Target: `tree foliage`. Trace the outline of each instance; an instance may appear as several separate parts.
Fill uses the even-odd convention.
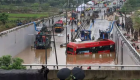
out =
[[[123,12],[127,11],[128,12],[136,10],[140,8],[140,0],[127,0],[127,1],[124,5],[121,10]]]
[[[30,3],[37,3],[42,4],[47,3],[51,6],[59,6],[57,5],[68,3],[68,0],[0,0],[0,2],[2,5],[11,4],[23,4],[23,2]],[[83,1],[84,0],[76,0],[69,0],[69,3],[76,4],[77,2],[78,1],[80,3],[84,2]],[[85,0],[84,1],[85,1],[85,3],[91,0]]]
[[[134,15],[132,16],[131,17],[133,22],[133,26],[136,31],[140,30],[139,29],[140,23],[140,12],[139,11],[135,11]]]
[[[44,10],[48,10],[48,9],[50,5],[47,3],[45,3],[41,5],[41,8]]]
[[[8,19],[8,15],[4,14],[6,13],[1,13],[3,14],[0,14],[0,20],[5,26],[5,24]]]
[[[11,58],[13,57],[9,55],[5,55],[5,56],[0,57],[0,69],[4,69],[8,70],[13,69],[26,69],[26,67],[22,66],[22,64],[24,61],[22,59],[18,58]]]
[[[39,3],[34,3],[30,6],[34,7],[38,7],[39,5]]]

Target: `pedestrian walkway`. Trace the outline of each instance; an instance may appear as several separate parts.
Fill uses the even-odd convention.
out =
[[[120,25],[119,28],[122,33],[129,42],[131,44],[132,44],[133,47],[139,52],[140,52],[140,48],[139,50],[140,44],[140,39],[137,41],[132,41],[134,38],[135,37],[131,35],[131,29],[130,31],[127,35],[127,33],[125,29],[124,31]],[[119,17],[120,23],[121,25],[122,22],[122,18],[124,23],[125,23],[125,17],[121,18],[123,17],[121,17],[117,14],[114,15],[117,15]],[[130,17],[132,15],[127,15],[127,17]],[[124,14],[123,15],[124,17]]]

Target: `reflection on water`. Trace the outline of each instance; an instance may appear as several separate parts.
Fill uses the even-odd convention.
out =
[[[105,54],[99,54],[95,53],[97,54],[92,54],[86,55],[82,54],[84,55],[67,55],[67,64],[112,64],[114,61],[115,57],[115,53]]]
[[[24,64],[46,64],[46,60],[45,49],[39,49],[41,50],[38,49],[34,49],[28,48],[26,49],[14,57],[19,57],[24,60]],[[47,59],[49,59],[51,51],[51,49],[47,49]]]
[[[46,64],[46,58],[45,49],[41,49],[43,50],[35,50],[35,63],[40,64]],[[50,49],[48,49],[47,52],[47,58],[51,57],[50,56]]]
[[[80,55],[67,55],[67,64],[72,64],[81,66],[79,65],[90,65],[88,66],[93,65],[115,65],[115,60],[114,62],[115,57],[115,53],[112,53],[108,54],[110,53],[105,54],[107,53],[101,54],[95,53],[97,54],[92,54],[84,55],[86,54]],[[111,69],[117,69],[114,67],[105,67],[101,66],[103,67],[91,67],[91,69],[96,69],[94,70],[99,69],[106,69],[104,70],[108,69],[110,70]],[[71,67],[67,67],[71,69],[74,67],[77,67],[75,66]],[[82,67],[82,69],[87,69],[87,67]]]

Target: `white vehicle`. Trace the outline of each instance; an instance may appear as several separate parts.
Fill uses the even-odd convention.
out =
[[[90,1],[86,3],[88,4],[86,5],[94,6],[94,2]]]

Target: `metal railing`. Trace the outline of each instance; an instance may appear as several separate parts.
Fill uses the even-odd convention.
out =
[[[59,64],[59,65],[54,64],[24,64],[22,65],[27,67],[28,66],[29,66],[31,70],[33,68],[31,67],[40,66],[40,69],[42,65],[44,66],[51,67],[54,69],[55,69],[57,68],[54,68],[58,66],[60,70],[62,68],[71,67],[71,68],[74,67],[80,66],[79,67],[81,66],[84,67],[90,67],[88,66],[92,67],[92,71],[93,69],[94,71],[93,67],[99,68],[94,70],[106,70],[107,69],[102,69],[100,68],[106,67],[110,68],[107,70],[112,70],[111,67],[114,67],[113,71],[114,70],[118,70],[116,69],[117,67],[121,68],[122,71],[124,68],[125,67],[136,67],[138,68],[134,70],[140,70],[140,65],[80,65],[76,64],[78,65],[74,65],[70,64],[72,65],[69,65],[65,64],[67,65],[63,64]],[[61,67],[61,68],[60,68],[60,67]]]
[[[115,33],[119,32],[118,33],[119,35],[122,39],[123,43],[125,43],[128,47],[132,53],[131,55],[132,55],[134,60],[135,60],[138,65],[140,64],[140,55],[135,49],[128,41],[124,36],[117,26],[118,25],[114,24],[117,31]]]
[[[76,64],[78,65],[72,64],[74,65],[70,64],[65,65],[67,64],[58,64],[60,65],[54,64],[22,64],[22,66],[43,66],[41,65],[46,66],[66,66],[70,67],[77,66],[90,67],[88,66],[95,67],[100,67],[98,66],[103,67],[140,67],[140,65],[82,65]]]

